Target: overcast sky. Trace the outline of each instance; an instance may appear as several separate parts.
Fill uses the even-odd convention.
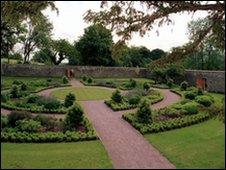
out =
[[[57,39],[58,38],[64,38],[70,41],[71,43],[79,39],[79,37],[83,35],[84,31],[84,28],[88,27],[90,24],[84,23],[83,16],[86,11],[90,9],[97,11],[100,10],[100,1],[56,1],[55,4],[59,11],[59,15],[56,14],[56,12],[51,11],[48,9],[44,11],[44,14],[48,16],[49,20],[52,22],[54,27],[53,32],[53,37]],[[173,17],[175,24],[170,26],[164,26],[159,29],[159,37],[156,33],[156,29],[153,29],[147,36],[141,37],[137,34],[135,34],[129,44],[130,45],[140,46],[141,45],[145,46],[151,50],[157,48],[164,49],[162,50],[169,51],[173,47],[179,46],[184,44],[188,42],[187,27],[188,22],[192,20],[192,19],[196,19],[200,17],[204,17],[206,14],[203,12],[198,12],[194,15],[182,14],[174,14]],[[113,37],[114,41],[118,40],[116,36]]]

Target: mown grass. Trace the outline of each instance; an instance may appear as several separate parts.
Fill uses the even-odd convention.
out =
[[[51,94],[53,96],[59,99],[64,100],[66,95],[71,92],[71,93],[75,94],[77,100],[81,101],[86,100],[99,100],[108,99],[110,98],[112,94],[112,90],[104,89],[100,88],[86,87],[80,87],[82,88],[76,87],[66,87],[68,88],[53,91]]]
[[[225,168],[225,125],[217,119],[211,119],[209,121],[188,127],[180,129],[159,133],[155,134],[151,134],[145,135],[145,138],[152,144],[161,152],[178,168]]]
[[[55,168],[59,169],[68,168],[83,168],[113,168],[112,164],[103,146],[100,141],[83,141],[85,142],[67,143],[41,144],[25,144],[5,143],[1,143],[1,162],[2,168],[22,168],[26,169],[37,168]]]

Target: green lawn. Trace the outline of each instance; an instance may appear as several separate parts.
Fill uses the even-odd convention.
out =
[[[154,134],[145,135],[146,139],[156,147],[161,152],[178,168],[225,168],[225,128],[224,124],[217,119],[212,119],[210,120],[199,124],[184,128],[165,132]]]
[[[62,100],[64,100],[66,95],[70,92],[74,94],[75,94],[77,100],[83,101],[84,100],[98,100],[109,99],[111,97],[112,93],[112,91],[111,90],[98,88],[88,87],[76,88],[78,87],[66,87],[68,88],[53,91],[51,95]]]
[[[43,144],[21,144],[5,143],[1,143],[1,162],[2,168],[62,168],[113,168],[112,164],[103,146],[100,141],[89,141],[87,142],[65,143]]]

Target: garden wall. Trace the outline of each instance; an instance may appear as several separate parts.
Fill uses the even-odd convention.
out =
[[[96,78],[107,77],[105,78],[112,77],[118,78],[131,77],[146,77],[146,72],[147,72],[145,68],[139,68],[119,67],[104,67],[84,66],[58,66],[38,65],[24,65],[20,64],[14,65],[2,64],[1,74],[3,75],[12,76],[41,76],[56,77],[60,77],[66,75],[66,69],[72,69],[74,70],[74,74],[76,78],[80,77],[83,75],[88,75]]]
[[[218,92],[225,93],[225,71],[216,71],[198,70],[186,70],[186,75],[185,75],[187,80],[189,84],[195,86],[196,84],[196,79],[201,76],[203,78],[206,80],[206,90],[209,91],[214,92]]]
[[[83,66],[59,66],[37,65],[21,65],[23,64],[14,65],[2,64],[1,73],[2,75],[13,76],[39,76],[56,77],[60,77],[66,74],[66,69],[74,69],[74,74],[76,78],[80,77],[83,75],[88,75],[96,78],[107,77],[105,78],[112,77],[116,78],[135,77],[149,77],[151,74],[147,69],[143,68],[116,67],[105,67]],[[186,70],[186,78],[189,84],[195,86],[197,77],[201,73],[202,77],[206,79],[206,83],[207,87],[205,88],[209,91],[225,93],[225,71],[216,71],[194,70]]]

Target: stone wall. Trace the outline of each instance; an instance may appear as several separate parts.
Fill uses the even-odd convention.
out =
[[[83,75],[87,75],[91,76],[95,78],[119,78],[146,77],[150,77],[150,73],[147,69],[143,68],[116,67],[104,67],[82,66],[59,66],[37,65],[24,65],[20,64],[16,65],[12,65],[2,64],[1,73],[2,75],[13,76],[39,76],[56,77],[60,77],[66,75],[66,69],[73,69],[75,77],[78,78]],[[190,85],[196,86],[196,81],[197,75],[201,73],[204,79],[206,77],[207,91],[220,92],[225,93],[225,71],[216,71],[194,70],[186,70],[186,79]]]
[[[15,76],[39,76],[56,77],[60,77],[66,75],[66,69],[72,69],[74,70],[74,74],[76,78],[80,77],[83,75],[88,75],[96,78],[107,77],[105,78],[112,77],[118,78],[129,77],[146,77],[146,72],[148,71],[144,68],[139,68],[119,67],[104,67],[84,66],[58,66],[38,65],[24,65],[20,64],[16,65],[11,65],[3,64],[2,66],[1,73],[2,75]]]
[[[216,71],[198,70],[186,70],[186,75],[185,75],[187,80],[189,84],[195,86],[196,84],[196,78],[201,74],[202,77],[206,79],[206,90],[209,91],[214,92],[218,92],[225,93],[225,71]]]

